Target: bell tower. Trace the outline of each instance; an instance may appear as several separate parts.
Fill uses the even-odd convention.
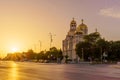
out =
[[[76,25],[77,27],[76,21],[74,19],[74,17],[70,24],[70,31],[75,31],[76,29]]]

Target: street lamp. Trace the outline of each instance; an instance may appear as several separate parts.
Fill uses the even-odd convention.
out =
[[[51,53],[51,61],[52,63],[53,56]]]
[[[106,52],[103,53],[104,61],[105,62],[107,62],[107,60],[105,59],[107,56]]]

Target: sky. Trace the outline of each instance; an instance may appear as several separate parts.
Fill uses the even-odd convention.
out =
[[[58,48],[58,49],[62,48],[62,40],[64,40],[70,27],[70,23],[73,17],[74,17],[77,23],[77,25],[81,24],[81,19],[84,19],[84,24],[88,25],[88,29],[89,33],[94,32],[97,27],[98,32],[100,32],[102,37],[103,37],[107,40],[112,40],[117,41],[115,40],[120,40],[120,13],[120,0],[0,0],[0,52],[3,53],[11,52],[14,48],[15,51],[15,49],[19,51],[27,51],[28,49],[32,49],[36,51],[37,53],[40,49],[40,42],[41,44],[41,50],[48,50],[50,47],[50,37],[49,33],[53,34],[53,41],[52,46],[54,46]]]

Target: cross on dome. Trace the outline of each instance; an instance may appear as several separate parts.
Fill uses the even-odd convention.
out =
[[[74,18],[73,16],[73,20],[74,22]]]
[[[97,28],[96,27],[95,32],[97,32]]]
[[[83,19],[81,20],[82,22],[83,25],[83,21],[84,21]]]

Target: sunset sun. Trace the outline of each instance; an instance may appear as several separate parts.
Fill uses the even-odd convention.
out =
[[[11,50],[11,52],[16,52],[20,50],[16,47],[12,47]]]

